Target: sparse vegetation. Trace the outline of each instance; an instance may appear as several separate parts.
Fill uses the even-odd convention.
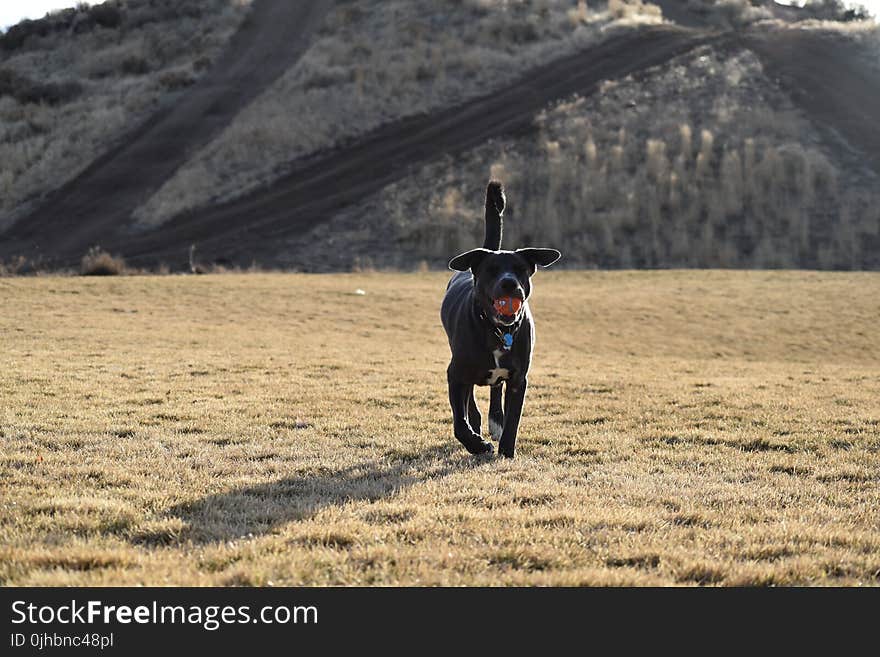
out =
[[[754,3],[749,0],[687,0],[687,9],[715,27],[723,29],[739,29],[762,20],[768,20],[774,17],[773,10],[774,4],[772,0],[764,6],[759,2]]]
[[[452,439],[444,376],[449,351],[436,315],[447,274],[245,275],[94,279],[41,277],[0,280],[0,582],[4,585],[428,584],[467,585],[879,585],[880,575],[880,344],[876,336],[880,299],[879,274],[691,271],[687,272],[540,272],[533,295],[539,338],[516,462],[473,459]]]
[[[510,190],[505,240],[510,247],[531,244],[566,245],[566,266],[633,267],[794,267],[829,269],[877,268],[880,264],[880,200],[873,176],[862,169],[845,168],[826,151],[817,134],[781,91],[765,78],[757,58],[748,51],[721,55],[707,48],[640,77],[606,85],[592,97],[561,103],[538,118],[534,136],[483,146],[467,156],[427,166],[419,174],[384,190],[381,205],[388,217],[386,230],[400,246],[389,258],[404,254],[413,263],[421,259],[441,267],[450,255],[480,243],[483,227],[479,209],[480,188],[491,174],[506,181]]]
[[[864,21],[870,19],[870,15],[865,7],[856,3],[845,3],[841,0],[806,0],[801,10],[806,15],[813,19],[824,21],[843,22],[853,22]]]
[[[391,120],[436,109],[488,92],[522,75],[523,71],[601,39],[608,28],[661,21],[657,6],[634,1],[617,0],[597,8],[564,0],[543,0],[539,2],[508,2],[504,0],[391,1],[378,4],[364,0],[342,3],[328,18],[320,36],[297,65],[245,109],[217,139],[203,149],[135,214],[143,226],[156,226],[182,211],[239,196],[280,176],[294,159],[344,142]]]
[[[104,276],[121,275],[126,273],[126,267],[124,259],[120,257],[112,255],[98,246],[94,246],[83,257],[81,261],[80,274],[84,276]]]
[[[688,10],[709,24],[722,29],[739,29],[761,21],[777,19],[792,23],[812,23],[821,22],[827,25],[871,21],[871,16],[864,7],[838,0],[808,0],[801,6],[793,5],[789,6],[778,4],[772,0],[687,0]]]
[[[40,83],[29,79],[10,70],[0,69],[0,97],[8,96],[23,104],[45,104],[54,106],[71,101],[82,93],[82,85],[75,81]]]
[[[14,276],[20,273],[24,269],[27,264],[27,260],[24,256],[19,256],[6,261],[0,260],[0,277],[9,276]]]
[[[64,10],[35,21],[25,21],[0,36],[0,186],[0,230],[25,213],[50,192],[77,175],[93,159],[171,98],[173,93],[194,82],[209,65],[243,17],[249,0],[174,1],[170,0],[132,0]]]

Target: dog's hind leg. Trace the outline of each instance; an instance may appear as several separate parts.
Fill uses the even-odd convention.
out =
[[[472,430],[467,418],[468,400],[473,398],[473,386],[455,382],[449,379],[449,397],[453,415],[454,435],[466,448],[472,454],[492,453],[494,449],[491,443],[483,440],[481,436]]]
[[[470,426],[473,432],[481,436],[482,417],[477,402],[474,388],[472,385],[468,401],[468,418]]]
[[[489,423],[489,430],[491,437],[495,440],[499,440],[503,429],[504,421],[504,416],[502,396],[502,385],[500,384],[490,387],[490,394]]]

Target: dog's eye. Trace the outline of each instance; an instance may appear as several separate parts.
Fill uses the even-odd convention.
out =
[[[491,277],[497,276],[499,272],[499,268],[497,266],[493,265],[489,265],[486,269],[486,274]]]

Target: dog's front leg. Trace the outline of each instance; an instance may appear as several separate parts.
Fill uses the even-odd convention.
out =
[[[482,418],[477,402],[473,385],[471,387],[471,391],[468,397],[468,420],[471,428],[474,433],[481,436]]]
[[[480,435],[473,431],[467,419],[469,401],[473,398],[473,386],[460,383],[449,379],[449,396],[453,417],[454,435],[465,447],[472,454],[492,453],[494,449],[491,443],[483,440]]]
[[[499,445],[499,454],[512,459],[515,454],[515,448],[517,436],[527,385],[527,378],[517,380],[507,381],[504,405],[504,423]]]
[[[499,440],[501,436],[504,423],[503,396],[502,384],[500,383],[490,388],[489,426],[490,433],[493,439]]]

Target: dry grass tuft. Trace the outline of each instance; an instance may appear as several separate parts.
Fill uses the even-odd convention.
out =
[[[444,375],[449,352],[436,314],[448,274],[245,275],[166,277],[0,279],[0,583],[7,585],[231,584],[442,585],[880,585],[880,346],[875,335],[880,312],[880,276],[850,273],[675,271],[667,272],[540,272],[532,301],[539,335],[516,461],[473,459],[452,439]]]
[[[6,261],[0,260],[0,277],[7,276],[15,276],[22,272],[27,263],[27,259],[23,256],[19,256]]]
[[[94,246],[81,258],[80,275],[87,276],[110,276],[121,275],[127,273],[125,262],[122,257],[115,257],[98,246]]]

